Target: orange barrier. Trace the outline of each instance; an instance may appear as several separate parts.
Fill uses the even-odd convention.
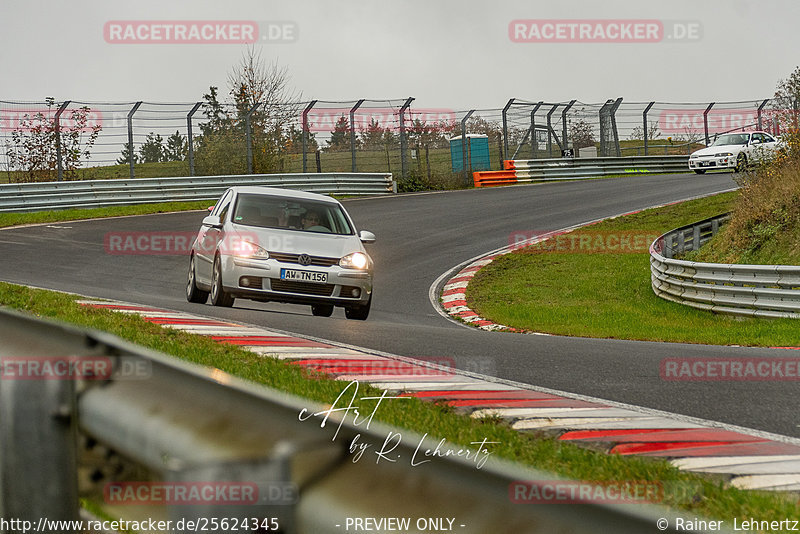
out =
[[[514,160],[504,160],[503,163],[503,168],[506,170],[512,170],[516,169],[515,162]]]
[[[483,171],[473,172],[474,183],[475,187],[484,187],[504,185],[517,184],[516,171]]]

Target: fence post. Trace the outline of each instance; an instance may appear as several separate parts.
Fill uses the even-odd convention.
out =
[[[54,120],[57,166],[57,181],[63,181],[63,171],[62,154],[60,134],[60,117],[63,112],[70,103],[71,101],[67,100],[60,106],[55,115]]]
[[[531,137],[532,159],[537,159],[538,144],[538,140],[536,134],[535,116],[539,108],[543,105],[543,101],[539,101],[531,112]]]
[[[707,147],[710,143],[709,134],[708,121],[707,116],[710,111],[715,104],[715,102],[711,102],[703,113],[704,124],[705,144]]]
[[[463,165],[462,169],[464,174],[464,184],[469,186],[469,176],[467,168],[468,161],[467,150],[466,122],[476,110],[473,109],[468,112],[461,121],[461,125],[462,153],[462,159]],[[471,168],[471,161],[470,166]]]
[[[546,116],[547,120],[548,134],[548,157],[552,158],[552,136],[554,130],[552,129],[551,116],[561,104],[556,103],[551,109]]]
[[[317,102],[317,100],[313,100],[307,105],[302,114],[302,172],[307,173],[307,154],[309,130],[308,119],[308,114]]]
[[[615,147],[616,156],[621,158],[621,153],[618,132],[615,115],[617,111],[623,100],[623,98],[621,97],[616,100],[612,106],[610,111],[611,117],[612,130]]]
[[[502,112],[503,136],[503,143],[500,158],[501,162],[508,153],[509,149],[508,137],[507,116],[507,112],[512,105],[515,99],[511,98],[503,109]],[[501,164],[501,170],[502,168],[502,162]]]
[[[351,170],[353,173],[357,172],[356,153],[356,139],[354,117],[355,113],[365,100],[361,98],[349,112],[350,126],[351,159],[352,163]]]
[[[405,111],[410,107],[411,103],[414,99],[413,97],[409,97],[401,107],[399,111],[399,121],[401,157],[401,178],[405,178],[407,174],[406,149],[407,142],[405,133],[404,118]]]
[[[649,138],[647,115],[648,113],[655,103],[655,101],[651,101],[645,109],[643,113],[643,127],[644,149],[644,155],[647,156],[648,154],[648,136]]]
[[[252,141],[251,125],[250,118],[254,111],[259,107],[261,103],[259,102],[254,105],[247,113],[245,116],[246,141],[247,155],[247,174],[253,174],[253,164]]]
[[[758,130],[763,131],[762,118],[762,111],[763,109],[769,101],[769,99],[765,99],[758,108],[757,113],[757,124]]]
[[[564,150],[569,149],[568,132],[566,115],[569,109],[575,104],[576,100],[572,99],[562,112],[562,141]]]
[[[133,116],[143,102],[140,101],[135,103],[135,104],[128,114],[127,117],[128,139],[129,153],[130,179],[135,179],[135,174],[134,168],[135,160],[135,152],[133,142],[133,133],[132,120]]]
[[[187,115],[187,126],[188,148],[189,171],[191,176],[195,176],[194,161],[193,136],[192,122],[192,118],[195,112],[199,109],[203,102],[196,102],[190,111]]]

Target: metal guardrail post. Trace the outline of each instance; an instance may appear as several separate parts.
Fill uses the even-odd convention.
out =
[[[128,114],[127,117],[128,139],[129,153],[130,179],[135,179],[135,174],[134,168],[135,162],[135,151],[133,141],[133,131],[132,120],[133,116],[143,102],[140,101],[135,103],[135,104]]]
[[[763,109],[769,101],[769,99],[764,99],[762,103],[759,106],[757,110],[757,126],[758,130],[762,131],[763,129],[762,116],[762,111]]]
[[[575,104],[576,100],[574,99],[569,102],[569,104],[562,111],[562,135],[563,149],[565,150],[569,149],[568,133],[567,120],[566,116],[568,111]]]
[[[716,102],[711,102],[708,106],[704,112],[703,115],[704,124],[705,144],[707,147],[710,143],[708,123],[708,114],[711,110],[715,103]]]
[[[401,179],[405,179],[407,175],[407,166],[406,157],[407,143],[404,120],[405,111],[409,108],[414,98],[409,96],[400,109],[399,112],[399,123],[401,155]]]
[[[57,170],[57,181],[63,181],[63,170],[62,153],[60,129],[60,119],[61,115],[70,103],[71,101],[68,100],[63,102],[57,111],[54,118],[54,128],[56,148]]]
[[[515,99],[511,98],[504,107],[502,111],[503,143],[503,151],[501,155],[501,162],[509,152],[508,134],[507,113]]]
[[[644,149],[644,155],[647,156],[648,154],[648,145],[649,131],[647,117],[649,111],[654,105],[656,101],[651,101],[648,105],[643,112],[643,127]]]
[[[468,162],[467,143],[468,139],[466,133],[466,122],[476,110],[470,110],[461,120],[462,159],[463,164],[462,171],[464,174],[464,184],[469,186],[470,176],[467,169]],[[471,161],[470,166],[471,168]]]
[[[187,115],[188,158],[190,176],[195,176],[194,159],[193,135],[192,122],[192,118],[195,112],[199,109],[203,102],[196,102],[190,111]]]
[[[302,172],[307,173],[307,154],[309,131],[308,114],[317,102],[317,100],[312,100],[306,107],[302,113]]]
[[[27,371],[30,365],[56,364],[56,357],[60,362],[75,361],[90,352],[82,337],[69,347],[50,339],[49,328],[30,328],[30,319],[15,312],[4,312],[0,327],[0,364],[3,368],[3,378],[0,382],[0,517],[20,519],[36,525],[43,518],[50,520],[78,520],[78,504],[76,435],[75,380],[51,376],[47,379],[31,379]]]
[[[354,119],[355,113],[363,103],[364,103],[365,99],[360,99],[350,110],[349,114],[350,126],[350,133],[351,155],[351,172],[357,172],[356,153],[356,141],[355,124]]]
[[[245,125],[247,157],[247,174],[253,174],[253,163],[252,140],[251,122],[250,118],[255,111],[261,104],[260,102],[254,105],[247,113],[245,116]]]

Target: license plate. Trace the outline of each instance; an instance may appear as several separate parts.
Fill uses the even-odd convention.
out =
[[[328,277],[328,273],[324,272],[307,271],[290,269],[281,269],[280,274],[280,280],[319,283],[327,283]]]

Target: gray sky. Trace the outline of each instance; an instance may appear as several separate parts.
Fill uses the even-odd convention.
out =
[[[241,58],[245,44],[119,44],[106,42],[103,26],[110,21],[247,21],[292,23],[295,33],[293,42],[259,44],[263,57],[288,67],[295,86],[306,99],[341,100],[416,97],[415,106],[461,109],[502,107],[510,97],[528,100],[601,102],[620,95],[627,101],[699,102],[769,98],[779,78],[785,78],[800,62],[793,52],[800,50],[800,3],[795,0],[673,0],[669,2],[630,0],[516,1],[437,0],[397,2],[374,0],[287,0],[172,1],[4,0],[0,6],[1,71],[0,100],[42,100],[45,96],[86,101],[196,101],[213,85],[225,87],[228,70]],[[550,20],[661,20],[665,29],[662,41],[629,43],[511,42],[509,23],[526,19],[537,20],[536,28]],[[682,21],[682,28],[700,28],[699,40],[668,40],[673,21]]]

